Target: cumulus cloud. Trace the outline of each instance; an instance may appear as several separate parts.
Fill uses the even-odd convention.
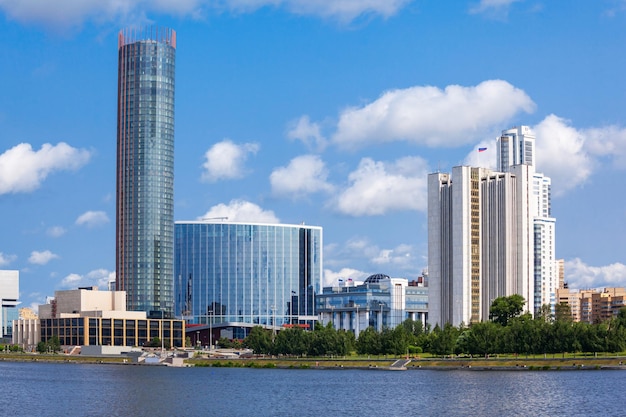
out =
[[[505,124],[520,112],[531,113],[536,106],[525,92],[502,80],[487,80],[475,86],[467,87],[456,85],[447,86],[444,90],[430,86],[419,86],[385,92],[382,96],[375,101],[362,107],[348,108],[341,113],[336,131],[331,140],[339,146],[346,148],[356,148],[371,144],[398,141],[407,141],[418,145],[452,147],[470,143],[482,138],[485,133]]]
[[[256,204],[247,201],[239,200],[232,200],[228,205],[224,204],[219,204],[213,207],[202,216],[198,218],[198,220],[209,219],[218,219],[222,218],[230,222],[242,222],[275,223],[280,223],[280,221],[271,210],[264,210]]]
[[[600,157],[605,157],[611,160],[614,167],[620,169],[626,169],[626,129],[612,125],[603,127],[586,129],[582,132],[585,138],[585,145],[590,154]]]
[[[313,122],[311,122],[309,116],[303,115],[297,121],[293,122],[287,134],[287,137],[292,140],[297,140],[302,142],[310,149],[321,151],[325,148],[327,142],[326,138],[322,135],[320,124]]]
[[[18,258],[16,257],[18,256],[14,255],[7,254],[0,252],[0,267],[2,267],[8,265],[13,262]]]
[[[110,281],[115,280],[116,275],[114,271],[109,271],[105,269],[98,269],[91,271],[84,275],[73,273],[66,276],[61,282],[61,287],[70,289],[74,289],[78,287],[96,286],[104,290],[108,289],[108,284]]]
[[[417,261],[416,250],[413,245],[405,244],[400,244],[393,248],[382,248],[378,245],[372,242],[369,238],[361,237],[354,237],[341,244],[327,244],[324,248],[325,260],[325,265],[333,270],[340,269],[343,271],[352,271],[351,267],[346,267],[346,265],[368,265],[370,270],[374,271],[359,277],[350,276],[346,274],[343,276],[331,275],[334,277],[345,278],[362,279],[374,273],[379,272],[396,277],[403,277],[402,274],[415,274],[420,267]]]
[[[66,232],[65,228],[64,228],[60,226],[53,226],[49,228],[48,228],[46,232],[47,235],[54,238],[59,237],[65,234]]]
[[[622,170],[626,169],[626,129],[615,125],[587,128],[575,128],[570,121],[551,113],[539,123],[532,127],[536,136],[536,170],[549,176],[552,180],[552,186],[553,194],[558,197],[586,183],[600,165],[611,165],[614,169]],[[489,140],[482,140],[468,154],[464,160],[467,165],[484,167],[496,169],[496,138]],[[476,151],[483,147],[488,149],[483,152]]]
[[[343,268],[336,272],[329,269],[324,269],[323,280],[322,287],[333,286],[337,286],[340,279],[347,281],[349,278],[356,282],[363,281],[371,274],[369,273],[350,268]]]
[[[484,140],[480,142],[466,156],[463,163],[470,166],[496,169],[497,162],[496,147],[496,139],[491,140]],[[486,150],[479,152],[480,148],[486,148]]]
[[[101,211],[88,211],[76,218],[75,224],[79,226],[85,226],[91,228],[99,226],[108,223],[109,219],[105,212]]]
[[[422,211],[426,209],[427,180],[428,169],[426,161],[419,157],[405,157],[393,162],[387,162],[375,161],[370,158],[363,158],[360,162],[358,168],[349,175],[349,185],[339,193],[338,197],[330,202],[331,206],[339,212],[353,216],[382,215],[392,211],[409,210],[415,210]]]
[[[181,16],[198,17],[211,10],[228,10],[238,13],[249,13],[268,6],[282,8],[294,14],[319,16],[348,22],[362,15],[379,15],[385,17],[391,16],[412,0],[233,0],[129,0],[125,1],[115,0],[57,0],[53,2],[45,0],[0,0],[0,8],[11,19],[23,22],[41,23],[57,27],[69,27],[78,26],[87,20],[102,22],[118,20],[131,21],[151,13],[171,14]]]
[[[292,159],[289,164],[285,167],[276,168],[270,176],[270,181],[272,188],[272,192],[276,195],[285,195],[297,198],[309,194],[319,192],[333,192],[333,186],[327,182],[328,172],[324,163],[319,156],[313,155],[304,155]]]
[[[384,249],[380,250],[377,256],[371,259],[371,262],[376,265],[382,265],[403,269],[412,269],[416,267],[414,258],[413,257],[414,249],[412,245],[402,244],[392,249]]]
[[[85,165],[90,160],[90,154],[88,150],[74,148],[62,142],[56,145],[44,144],[39,151],[34,151],[30,144],[24,143],[17,145],[0,155],[0,195],[10,193],[31,192],[39,188],[42,182],[50,174],[57,171],[74,171]]]
[[[585,137],[584,132],[580,131],[569,125],[568,121],[555,115],[550,115],[533,128],[536,135],[536,163],[538,172],[542,172],[552,178],[552,186],[555,196],[563,195],[568,191],[584,183],[591,175],[594,162],[585,147]]]
[[[205,157],[206,161],[203,165],[204,170],[201,177],[203,181],[213,182],[224,179],[234,179],[241,178],[246,174],[244,164],[250,154],[257,154],[260,145],[252,143],[247,143],[240,145],[234,143],[227,139],[214,145],[206,152]]]
[[[574,258],[565,262],[565,280],[569,283],[569,288],[578,289],[583,289],[609,287],[626,287],[626,265],[619,263],[615,263],[604,266],[592,266],[588,265],[578,258]]]
[[[43,265],[47,264],[51,260],[60,258],[55,254],[48,250],[43,251],[32,251],[30,256],[28,262],[32,264]]]

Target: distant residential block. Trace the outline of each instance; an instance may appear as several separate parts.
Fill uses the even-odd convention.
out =
[[[614,317],[619,313],[620,309],[626,306],[626,289],[619,287],[610,287],[602,289],[591,289],[579,290],[561,289],[557,290],[559,303],[568,305],[571,312],[573,321],[578,321],[590,323],[598,323]]]

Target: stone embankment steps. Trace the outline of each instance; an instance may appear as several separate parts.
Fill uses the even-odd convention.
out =
[[[401,360],[397,360],[392,364],[390,365],[389,369],[392,370],[404,370],[408,369],[405,367],[412,361],[409,359],[399,359]]]

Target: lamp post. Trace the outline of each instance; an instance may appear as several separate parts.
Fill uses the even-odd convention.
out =
[[[356,322],[355,331],[355,335],[358,339],[359,331],[359,307],[357,303],[356,308]]]
[[[161,356],[163,356],[164,352],[164,312],[162,308],[161,309],[161,320],[160,325],[161,333],[160,331],[161,341]]]
[[[209,315],[209,351],[213,350],[212,349],[212,325],[213,309],[211,309],[208,311]]]
[[[379,303],[380,309],[380,330],[382,333],[383,327],[383,303],[381,302]]]

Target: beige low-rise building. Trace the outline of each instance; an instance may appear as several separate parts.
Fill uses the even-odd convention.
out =
[[[165,346],[184,347],[185,340],[184,321],[166,318],[160,319],[148,319],[145,312],[126,311],[126,293],[122,291],[101,291],[95,287],[55,292],[55,296],[49,303],[39,306],[39,319],[17,320],[13,323],[14,329],[13,343],[20,345],[27,349],[41,341],[46,342],[56,335],[63,347],[78,346],[144,346],[156,339],[160,339]]]

